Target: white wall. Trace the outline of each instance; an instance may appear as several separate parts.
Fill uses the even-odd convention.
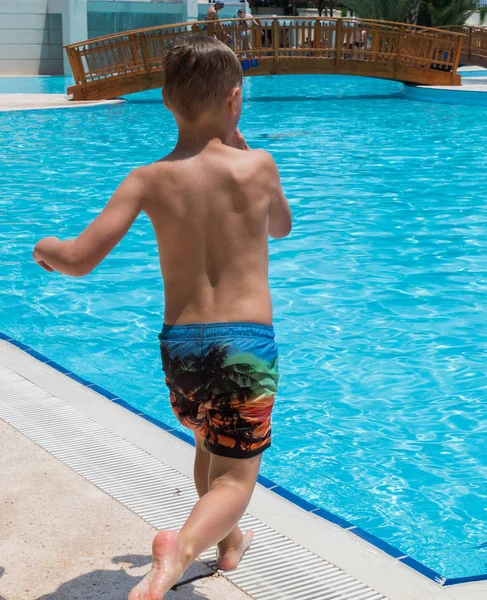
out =
[[[62,19],[60,14],[48,14],[48,0],[0,0],[0,74],[63,74],[62,26]]]
[[[62,46],[95,37],[131,29],[175,23],[197,18],[198,7],[197,0],[123,0],[0,0],[0,75],[33,75],[44,74],[49,75],[70,74],[69,63]]]
[[[119,0],[88,0],[87,8],[88,12],[88,34],[90,38],[121,32],[126,30],[177,23],[185,20],[185,4],[181,1],[150,2]]]
[[[487,26],[487,20],[486,18],[482,24],[480,18],[480,13],[476,12],[467,20],[466,24],[470,26],[479,26],[479,25],[483,27]]]

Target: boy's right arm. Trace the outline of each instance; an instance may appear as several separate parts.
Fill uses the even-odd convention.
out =
[[[268,166],[271,177],[274,183],[274,188],[269,209],[269,235],[273,238],[281,238],[285,237],[291,232],[292,226],[292,215],[290,207],[281,185],[279,172],[276,164],[274,160],[270,155],[266,153]]]
[[[290,207],[282,188],[278,168],[273,158],[268,152],[261,150],[254,150],[255,155],[260,157],[262,162],[261,166],[265,169],[266,175],[271,179],[273,190],[269,210],[269,235],[274,238],[282,238],[287,236],[290,232],[292,228],[292,215]],[[251,151],[243,135],[237,128],[231,137],[226,144],[237,149]]]

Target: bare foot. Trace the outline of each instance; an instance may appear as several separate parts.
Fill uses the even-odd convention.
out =
[[[242,558],[251,545],[255,533],[251,530],[247,530],[242,536],[240,543],[235,547],[224,547],[223,542],[218,545],[218,554],[217,565],[219,569],[226,571],[236,570]]]
[[[178,533],[173,531],[162,531],[156,535],[153,541],[152,550],[152,567],[150,571],[144,578],[130,593],[128,600],[162,600],[165,595],[180,578],[185,570],[181,558],[182,552],[181,545],[181,541]]]

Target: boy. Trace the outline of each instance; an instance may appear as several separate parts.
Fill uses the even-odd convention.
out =
[[[41,240],[34,249],[34,259],[45,269],[79,277],[91,272],[123,237],[142,210],[150,217],[156,234],[165,289],[165,324],[160,337],[163,366],[174,412],[181,422],[194,431],[196,440],[195,483],[200,498],[180,532],[161,531],[153,541],[153,563],[151,571],[132,591],[128,600],[161,600],[199,554],[217,544],[219,568],[234,570],[252,541],[252,532],[242,533],[237,524],[250,500],[258,474],[262,453],[270,444],[270,417],[277,386],[277,354],[272,326],[272,309],[268,281],[268,234],[279,239],[291,231],[291,211],[281,188],[278,170],[272,158],[264,151],[249,149],[237,128],[242,106],[242,72],[238,59],[228,47],[211,37],[190,36],[175,44],[166,57],[163,96],[165,105],[175,116],[179,132],[177,146],[167,157],[148,166],[137,168],[124,180],[100,215],[74,240],[62,241],[52,237]]]

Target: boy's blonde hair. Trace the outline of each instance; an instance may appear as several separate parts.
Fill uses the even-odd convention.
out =
[[[164,64],[165,72],[165,79],[164,90],[171,107],[184,118],[189,121],[196,121],[200,115],[209,110],[218,111],[233,88],[242,86],[243,73],[239,60],[231,49],[220,41],[212,37],[203,35],[191,35],[184,37],[173,46],[166,55]]]

